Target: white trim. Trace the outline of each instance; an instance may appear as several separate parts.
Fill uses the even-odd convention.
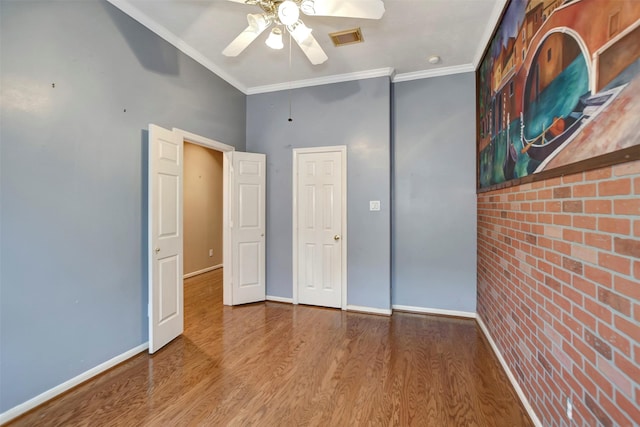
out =
[[[223,270],[223,305],[231,306],[233,301],[232,294],[233,289],[232,284],[232,241],[231,237],[232,233],[231,212],[231,193],[230,189],[232,184],[232,169],[233,158],[232,160],[233,151],[223,153],[223,265],[229,266]]]
[[[478,315],[474,312],[470,312],[454,310],[440,309],[421,307],[413,306],[397,305],[393,304],[391,309],[406,312],[440,315],[458,317],[470,318],[475,319]]]
[[[223,152],[235,151],[235,147],[231,146],[215,140],[208,138],[174,127],[172,131],[180,137],[182,137],[183,141],[196,144],[218,151]]]
[[[266,300],[269,301],[284,303],[293,304],[293,298],[280,297],[276,296],[266,295]]]
[[[48,390],[0,414],[0,424],[4,424],[34,408],[44,403],[94,377],[138,354],[148,349],[148,342],[146,342],[110,359]]]
[[[353,305],[347,305],[346,308],[347,311],[357,312],[371,314],[389,316],[392,314],[392,310],[388,309],[369,307]]]
[[[297,269],[298,259],[297,246],[298,236],[297,207],[297,183],[298,161],[298,154],[306,153],[341,152],[342,168],[342,213],[342,259],[342,283],[341,310],[347,310],[347,243],[348,239],[347,224],[347,161],[347,147],[343,145],[339,146],[312,147],[310,148],[293,148],[293,155],[292,180],[292,246],[293,299],[292,297],[293,304],[298,304],[298,273]]]
[[[499,0],[494,3],[494,7],[488,20],[483,34],[480,39],[480,43],[474,56],[473,65],[477,69],[479,65],[486,47],[491,42],[491,38],[508,0]]]
[[[184,274],[183,279],[186,279],[215,270],[223,267],[223,264],[218,264],[207,268],[195,271],[190,273]]]
[[[392,82],[395,83],[420,79],[465,73],[471,72],[475,72],[475,66],[472,64],[464,64],[450,67],[444,67],[428,70],[424,70],[399,74],[397,74],[393,77]]]
[[[500,363],[522,403],[535,426],[542,427],[542,424],[533,409],[516,379],[499,350],[496,344],[489,333],[489,332],[480,315],[476,315],[476,320]]]
[[[315,78],[275,84],[269,85],[251,87],[247,89],[245,93],[249,95],[279,91],[307,87],[358,80],[380,77],[391,76],[394,72],[394,68],[381,68],[377,69],[348,73]]]
[[[243,93],[247,95],[247,88],[231,75],[224,71],[204,55],[195,49],[186,42],[163,26],[158,23],[130,3],[126,0],[106,0],[110,3],[140,23],[188,56],[200,64]]]

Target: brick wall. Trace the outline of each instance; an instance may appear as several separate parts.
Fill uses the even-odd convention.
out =
[[[478,312],[536,413],[545,426],[586,425],[625,426],[640,425],[640,160],[611,167],[485,193],[478,194]],[[567,396],[574,402],[573,424],[569,423],[565,413]]]

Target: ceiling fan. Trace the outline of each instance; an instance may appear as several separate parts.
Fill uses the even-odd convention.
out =
[[[273,25],[271,32],[266,41],[267,46],[276,49],[282,49],[283,45],[282,39],[283,29],[286,29],[305,54],[312,64],[317,65],[326,61],[328,57],[311,33],[312,29],[307,27],[300,19],[300,12],[308,16],[319,16],[380,19],[385,11],[383,0],[227,0],[233,2],[259,6],[263,12],[247,15],[249,26],[228,45],[222,52],[225,56],[236,57],[255,40],[260,34]]]

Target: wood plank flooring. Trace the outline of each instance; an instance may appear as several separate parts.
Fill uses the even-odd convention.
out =
[[[15,420],[11,426],[171,426],[185,425],[216,426],[256,425],[263,426],[411,426],[528,426],[532,425],[477,325],[472,320],[399,313],[389,317],[344,312],[337,310],[267,302],[230,308],[222,306],[222,269],[185,280],[185,333],[153,356],[143,353]]]

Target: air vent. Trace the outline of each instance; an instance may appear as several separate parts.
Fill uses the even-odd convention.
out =
[[[336,47],[357,43],[360,43],[364,41],[361,30],[359,27],[353,29],[331,33],[329,35],[333,42]]]

